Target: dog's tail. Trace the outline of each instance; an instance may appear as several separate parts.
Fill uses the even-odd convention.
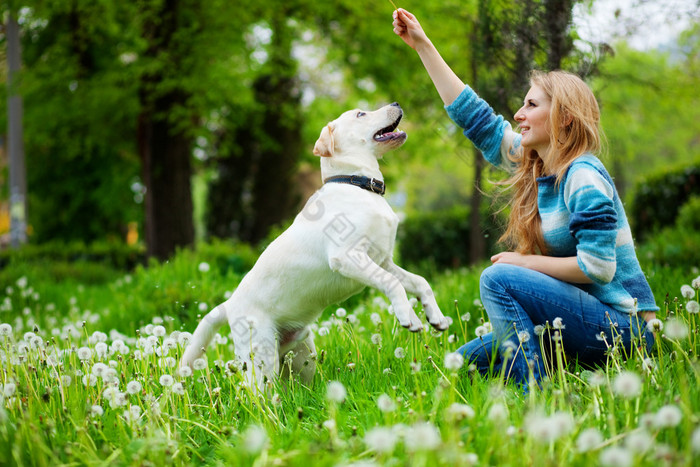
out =
[[[217,330],[226,322],[227,318],[224,306],[220,305],[204,316],[195,330],[191,339],[184,352],[180,362],[180,367],[187,366],[192,366],[193,362],[203,354],[208,346]]]

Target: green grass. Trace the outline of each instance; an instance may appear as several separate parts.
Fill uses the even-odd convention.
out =
[[[428,275],[443,312],[454,320],[448,332],[411,334],[396,324],[384,297],[370,289],[342,304],[345,314],[330,307],[317,322],[317,373],[309,387],[296,380],[270,385],[267,399],[254,395],[241,384],[240,373],[227,370],[234,355],[226,327],[220,330],[222,338],[208,350],[207,367],[183,378],[172,365],[183,350],[177,339],[194,328],[198,315],[221,302],[240,280],[243,269],[198,252],[182,252],[171,261],[117,276],[94,266],[78,265],[79,272],[70,273],[65,265],[16,265],[1,272],[7,283],[0,291],[0,322],[12,325],[11,333],[1,337],[0,465],[181,465],[185,464],[321,466],[356,465],[633,465],[697,465],[700,460],[700,370],[697,314],[689,314],[685,307],[690,299],[680,296],[681,285],[691,283],[697,272],[655,266],[648,271],[667,329],[671,318],[690,332],[683,338],[659,337],[652,357],[636,352],[628,361],[613,352],[605,365],[595,371],[556,364],[546,385],[526,396],[496,375],[489,380],[472,373],[467,365],[457,371],[446,369],[445,356],[471,337],[485,315],[477,300],[480,267]],[[346,394],[335,399],[326,397],[330,382],[339,382]],[[173,384],[163,386],[162,375],[172,376]],[[98,361],[113,369],[101,374]],[[83,383],[95,371],[94,386]],[[173,343],[168,351],[156,350]]]

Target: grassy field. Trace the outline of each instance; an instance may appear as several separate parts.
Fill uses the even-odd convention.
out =
[[[224,300],[240,280],[246,266],[232,257],[224,261],[201,252],[183,252],[166,264],[154,264],[125,275],[94,264],[13,264],[2,271],[0,286],[0,465],[188,465],[192,464],[278,466],[411,465],[587,465],[700,465],[700,376],[698,322],[698,272],[657,267],[647,272],[661,308],[662,324],[652,356],[636,351],[626,360],[613,345],[606,365],[589,371],[556,358],[543,389],[524,395],[498,375],[486,380],[451,355],[485,320],[478,298],[479,269],[428,274],[443,312],[454,320],[448,332],[412,334],[397,325],[385,298],[371,289],[325,312],[315,327],[318,352],[316,377],[309,387],[294,379],[269,385],[270,396],[261,399],[241,385],[227,328],[222,328],[212,348],[191,374],[179,372],[175,365],[198,316]]]

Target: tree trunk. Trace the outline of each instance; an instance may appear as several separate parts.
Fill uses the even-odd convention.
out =
[[[175,43],[178,27],[178,8],[181,4],[176,0],[167,0],[162,4],[158,20],[144,26],[144,35],[150,43],[146,55],[155,64],[154,71],[142,77],[141,90],[141,111],[138,124],[139,151],[142,163],[143,182],[146,188],[145,205],[145,236],[148,255],[164,260],[170,257],[178,247],[191,246],[194,241],[193,206],[191,195],[191,159],[192,140],[170,117],[178,110],[185,108],[188,96],[185,92],[177,89],[164,92],[157,90],[161,82],[188,74],[182,67],[183,57],[189,52],[187,47]]]

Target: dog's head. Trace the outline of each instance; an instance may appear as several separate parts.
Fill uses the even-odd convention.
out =
[[[346,112],[323,128],[321,134],[314,147],[313,153],[318,156],[325,157],[342,157],[346,155],[371,154],[378,159],[389,150],[399,147],[405,142],[407,137],[406,133],[397,129],[403,114],[402,110],[398,103],[394,103],[373,111],[367,111],[356,109]]]

